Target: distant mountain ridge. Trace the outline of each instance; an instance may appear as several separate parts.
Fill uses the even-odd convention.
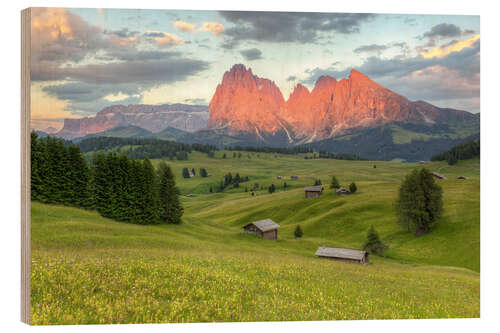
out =
[[[76,119],[65,119],[63,128],[55,134],[66,139],[70,139],[98,133],[118,127],[136,126],[154,133],[159,132],[168,127],[176,128],[183,131],[189,132],[193,132],[206,127],[209,117],[208,106],[180,104],[148,105],[138,104],[136,105],[115,105],[107,107],[100,111],[93,117],[88,117]]]
[[[301,84],[297,85],[288,100],[284,99],[279,89],[274,82],[255,75],[243,65],[237,64],[224,74],[222,81],[217,88],[209,106],[210,116],[208,128],[222,134],[237,136],[253,136],[264,141],[286,136],[290,144],[297,144],[318,141],[344,134],[353,129],[371,128],[393,122],[402,122],[433,125],[443,123],[473,121],[476,116],[466,111],[439,108],[423,101],[413,102],[373,81],[365,75],[353,69],[348,78],[339,80],[329,76],[320,76],[311,92]]]

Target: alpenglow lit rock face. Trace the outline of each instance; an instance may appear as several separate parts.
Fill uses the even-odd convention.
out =
[[[272,133],[277,131],[281,128],[279,116],[280,109],[284,106],[285,102],[280,90],[272,81],[260,78],[252,74],[251,69],[246,69],[244,65],[234,65],[231,70],[225,73],[222,80],[222,83],[218,85],[210,104],[210,117],[208,127],[214,129],[218,129],[227,134],[236,134],[240,132],[245,132],[254,133],[258,136],[260,131],[265,132]]]
[[[168,127],[176,128],[184,131],[193,132],[206,127],[208,122],[209,115],[207,106],[198,106],[182,104],[148,105],[114,105],[106,108],[100,111],[93,117],[89,117],[77,119],[65,119],[63,128],[56,135],[69,139],[102,132],[120,126],[137,126],[148,130],[152,132],[158,132]]]
[[[238,63],[225,73],[221,83],[217,88],[209,106],[210,116],[208,127],[221,133],[230,135],[253,134],[257,136],[285,131],[292,142],[299,143],[315,141],[332,137],[356,128],[369,128],[392,122],[403,122],[433,124],[451,121],[462,121],[475,116],[467,112],[448,109],[442,109],[425,102],[413,102],[376,83],[360,72],[352,70],[349,76],[338,81],[330,76],[320,76],[311,92],[301,84],[297,85],[287,101],[285,101],[279,89],[272,81],[255,76],[250,69]]]

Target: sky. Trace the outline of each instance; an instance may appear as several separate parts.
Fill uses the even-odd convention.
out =
[[[480,16],[450,15],[423,15],[332,13],[258,12],[101,9],[34,8],[32,12],[31,33],[31,114],[33,129],[62,128],[64,118],[78,118],[92,116],[107,106],[115,104],[152,104],[179,103],[208,105],[224,73],[237,63],[250,67],[255,75],[272,80],[279,86],[286,100],[298,83],[312,89],[320,75],[329,75],[339,79],[349,76],[350,69],[354,68],[390,89],[413,100],[423,100],[440,107],[449,107],[476,113],[480,111]]]

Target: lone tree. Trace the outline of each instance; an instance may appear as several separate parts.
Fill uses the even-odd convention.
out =
[[[332,178],[330,186],[331,189],[336,189],[340,188],[340,185],[336,177],[334,176],[332,176]]]
[[[367,234],[367,238],[363,246],[363,250],[373,254],[383,254],[383,252],[387,249],[386,245],[382,243],[378,234],[374,228],[375,227],[371,226]]]
[[[182,172],[183,178],[190,178],[190,173],[188,169],[189,168],[183,168]]]
[[[351,193],[355,193],[357,191],[357,187],[355,183],[353,182],[349,185],[349,189]]]
[[[268,189],[269,193],[271,193],[271,194],[275,192],[276,189],[274,184],[271,184]]]
[[[432,174],[425,167],[419,170],[417,168],[407,175],[399,190],[399,196],[396,202],[396,212],[398,216],[398,223],[405,227],[409,232],[413,231],[418,236],[428,233],[434,225],[438,223],[443,209],[442,192],[442,188],[436,183]]]
[[[303,234],[303,232],[300,226],[301,225],[297,225],[297,227],[295,229],[294,234],[295,238],[301,238]]]
[[[314,186],[322,185],[322,183],[320,179],[316,179],[314,183]]]
[[[179,195],[179,191],[175,183],[174,176],[170,167],[166,163],[162,162],[159,166],[159,184],[158,188],[159,200],[159,213],[161,222],[173,224],[181,224],[181,217],[183,213],[183,209],[180,203],[178,195]]]

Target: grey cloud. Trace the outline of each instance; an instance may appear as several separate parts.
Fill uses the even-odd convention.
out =
[[[450,38],[457,37],[462,35],[462,31],[461,28],[456,25],[452,24],[442,23],[432,27],[430,31],[425,32],[422,37],[433,38]]]
[[[288,82],[292,82],[297,80],[297,77],[295,76],[291,76],[287,77],[286,81]]]
[[[115,31],[109,30],[104,30],[103,33],[107,35],[114,35],[118,37],[123,38],[133,37],[139,34],[139,32],[137,31],[131,31],[127,28],[123,28],[119,30],[113,30]]]
[[[383,51],[388,49],[389,47],[388,45],[372,44],[368,45],[364,45],[357,48],[352,51],[355,53],[380,53]]]
[[[315,42],[318,38],[321,32],[333,32],[347,34],[359,32],[359,28],[361,23],[368,20],[374,16],[374,14],[330,13],[307,13],[285,12],[265,12],[221,11],[220,14],[226,19],[235,25],[226,29],[225,34],[237,41],[244,40],[252,40],[272,42],[288,42],[311,43]],[[231,46],[231,43],[226,42],[225,46]]]
[[[104,99],[104,97],[110,94],[115,95],[120,92],[127,95],[133,95],[118,102],[122,104],[132,104],[140,102],[141,97],[138,95],[142,92],[142,88],[134,84],[123,84],[119,85],[113,84],[104,84],[100,85],[78,82],[69,82],[64,84],[45,86],[43,91],[62,100],[65,100],[69,102],[67,109],[78,115],[84,115],[91,114],[107,106],[118,103]]]
[[[169,83],[185,80],[189,76],[194,75],[209,68],[209,63],[205,61],[183,58],[172,58],[153,61],[136,60],[118,63],[100,64],[91,64],[79,67],[49,68],[42,66],[33,65],[31,75],[33,81],[43,81],[68,79],[81,81],[89,83],[100,84],[111,83],[115,84],[122,83],[146,83],[150,84]]]
[[[259,49],[255,48],[250,48],[252,49],[248,49],[240,51],[240,53],[245,59],[246,60],[250,61],[255,60],[262,59],[262,53]]]
[[[464,49],[458,52],[454,52],[442,58],[425,59],[421,56],[411,57],[396,57],[388,59],[375,56],[368,57],[361,65],[355,68],[385,86],[412,99],[422,99],[430,102],[463,99],[471,100],[463,105],[477,105],[469,111],[479,111],[479,106],[480,52],[479,39],[472,47]],[[321,75],[328,75],[340,79],[349,75],[351,67],[338,70],[334,65],[327,68],[313,68],[305,71],[308,77],[300,82],[312,86]],[[432,66],[439,66],[445,69],[440,74],[432,71]],[[410,75],[418,71],[420,80],[415,79]],[[443,84],[443,82],[453,82],[453,84]],[[447,78],[442,76],[447,74]]]

